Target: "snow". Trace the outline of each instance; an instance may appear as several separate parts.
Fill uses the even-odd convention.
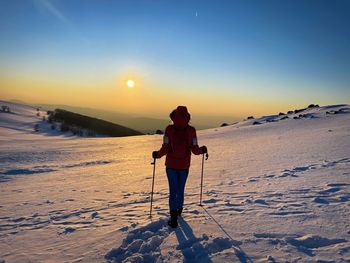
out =
[[[275,115],[244,121],[220,128],[198,131],[199,143],[207,145],[209,150],[209,158],[204,165],[203,208],[199,204],[201,157],[193,156],[191,169],[186,188],[185,208],[177,230],[170,229],[166,223],[168,215],[168,189],[164,166],[164,159],[157,160],[156,169],[153,217],[149,217],[150,192],[152,179],[151,152],[160,147],[162,139],[160,135],[151,135],[120,138],[81,138],[56,134],[44,129],[38,132],[33,131],[34,124],[42,121],[34,107],[1,101],[0,105],[8,105],[14,113],[0,113],[0,262],[228,262],[350,262],[350,105],[335,105],[307,109],[300,113],[281,116]],[[257,120],[261,125],[252,125]],[[302,114],[300,119],[292,119]]]

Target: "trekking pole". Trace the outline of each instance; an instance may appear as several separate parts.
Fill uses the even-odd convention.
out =
[[[203,181],[204,165],[204,157],[206,154],[206,161],[208,158],[208,153],[204,154],[202,154],[202,160],[201,175],[201,181],[200,196],[200,202],[199,206],[202,206],[202,197]]]
[[[156,159],[154,158],[153,162],[150,164],[153,165],[153,174],[152,185],[151,196],[150,211],[150,217],[152,217],[152,209],[153,199],[154,185],[155,173]]]

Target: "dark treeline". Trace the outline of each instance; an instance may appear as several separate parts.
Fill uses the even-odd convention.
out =
[[[116,137],[129,136],[142,135],[142,133],[138,131],[116,124],[106,121],[99,119],[86,116],[75,113],[61,109],[56,109],[56,110],[49,112],[50,117],[49,117],[52,121],[56,121],[64,123],[66,125],[72,125],[87,129],[92,131],[95,133],[108,136]]]

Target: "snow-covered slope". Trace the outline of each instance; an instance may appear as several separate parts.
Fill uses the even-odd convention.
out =
[[[10,102],[0,100],[0,106],[6,106],[10,108],[10,112],[5,112],[0,110],[0,136],[4,136],[2,137],[5,138],[9,135],[15,135],[20,136],[26,134],[32,134],[39,133],[47,135],[62,135],[62,133],[57,130],[51,130],[51,124],[45,121],[43,121],[43,117],[47,119],[48,116],[46,111],[40,108],[34,106],[21,104],[20,103]],[[37,124],[38,131],[35,131],[35,127]],[[67,133],[65,136],[72,135]]]
[[[186,190],[185,210],[176,230],[169,229],[165,224],[168,213],[167,186],[163,159],[157,161],[156,167],[154,211],[153,217],[149,219],[149,199],[152,179],[151,152],[160,147],[162,137],[157,135],[122,138],[83,138],[51,136],[28,132],[10,132],[4,123],[3,113],[0,113],[0,258],[8,262],[99,262],[107,260],[113,262],[341,262],[350,262],[350,121],[349,105],[313,108],[299,114],[310,114],[298,119],[290,118],[273,122],[259,119],[260,125],[253,125],[254,120],[245,121],[234,125],[198,132],[199,142],[208,146],[210,155],[204,169],[204,207],[198,207],[201,158],[194,155]],[[20,128],[21,120],[10,119],[11,124]]]
[[[16,132],[16,131],[21,133],[26,132],[26,133],[34,131],[34,124],[41,120],[41,118],[37,116],[37,109],[31,106],[24,105],[16,103],[8,102],[4,101],[0,101],[0,106],[8,106],[12,110],[8,113],[0,110],[0,124],[1,130],[0,128],[1,135],[4,135],[5,130],[12,130],[12,132]]]
[[[293,111],[289,111],[288,113],[281,113],[274,115],[266,116],[255,118],[252,116],[243,121],[233,124],[233,126],[237,127],[241,127],[253,125],[258,125],[268,123],[288,120],[292,119],[295,120],[304,119],[321,118],[326,116],[324,115],[332,115],[337,114],[350,113],[350,109],[348,105],[344,104],[338,105],[333,105],[320,107],[317,105],[311,104],[309,107],[301,109],[297,109]]]

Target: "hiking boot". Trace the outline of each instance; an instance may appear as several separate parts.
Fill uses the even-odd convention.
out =
[[[170,220],[168,221],[168,225],[173,228],[175,228],[179,225],[178,224],[177,218],[178,214],[177,210],[171,210],[170,213]]]

